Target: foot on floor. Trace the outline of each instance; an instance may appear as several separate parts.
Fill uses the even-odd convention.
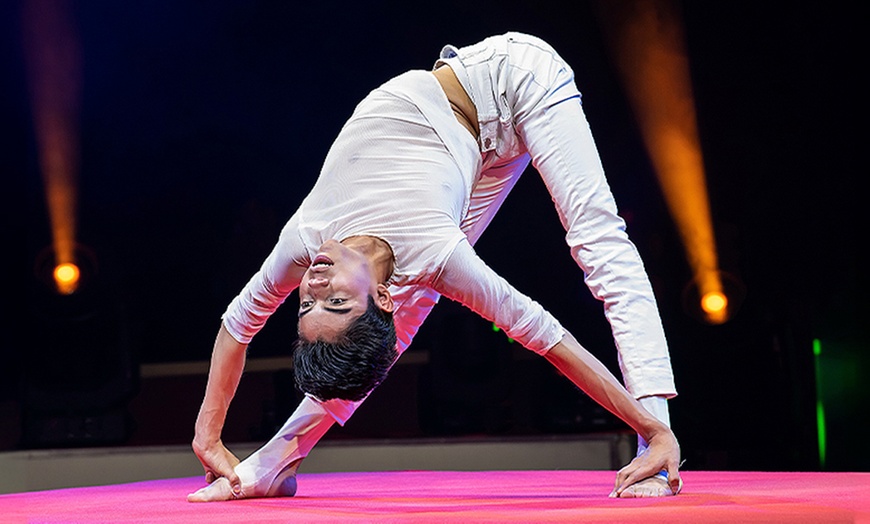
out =
[[[675,495],[679,493],[682,488],[682,481],[680,481],[680,485],[676,492],[673,491],[668,483],[667,474],[663,472],[639,481],[624,489],[618,496],[620,498],[633,498],[662,497]]]
[[[188,495],[188,502],[203,502],[224,501],[238,499],[268,497],[291,497],[295,495],[297,489],[296,472],[301,461],[300,459],[285,467],[270,482],[264,479],[251,483],[243,482],[239,492],[233,492],[229,480],[224,477],[218,478],[207,486],[195,492]]]

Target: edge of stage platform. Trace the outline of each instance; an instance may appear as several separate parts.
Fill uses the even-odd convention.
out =
[[[334,440],[321,442],[303,463],[299,474],[338,472],[416,470],[465,471],[492,470],[616,470],[629,462],[634,454],[635,436],[627,432],[607,432],[590,434],[537,437],[469,437],[441,439]],[[0,494],[113,484],[202,475],[202,468],[189,446],[146,446],[12,451],[0,453]],[[241,458],[253,453],[260,444],[242,443],[228,447]]]

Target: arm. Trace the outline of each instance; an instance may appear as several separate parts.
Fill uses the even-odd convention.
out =
[[[521,293],[488,266],[475,252],[469,243],[464,240],[457,244],[441,272],[432,284],[435,290],[452,300],[459,302],[484,318],[493,322],[510,337],[537,354],[543,355],[563,338],[565,331],[558,321],[539,304],[527,296]]]
[[[195,453],[203,465],[206,473],[206,481],[210,483],[218,477],[226,477],[235,491],[240,490],[240,482],[233,468],[240,462],[224,445],[221,440],[221,434],[229,405],[236,392],[244,367],[247,345],[239,343],[230,335],[222,324],[214,344],[205,396],[195,424],[195,435],[192,446]]]
[[[206,392],[195,425],[195,436],[191,446],[205,469],[207,483],[219,477],[227,477],[235,491],[240,489],[240,482],[233,468],[240,462],[222,443],[221,436],[229,405],[235,395],[245,363],[247,345],[273,312],[282,304],[288,294],[297,287],[305,268],[306,251],[297,234],[298,214],[293,216],[283,229],[278,242],[257,273],[251,278],[242,291],[232,302],[225,313],[213,348]]]
[[[668,471],[668,482],[672,491],[677,494],[681,485],[679,473],[680,451],[676,438],[669,428],[650,414],[635,400],[602,363],[581,346],[570,334],[566,333],[563,339],[545,354],[545,358],[595,401],[629,425],[649,443],[648,451],[634,460],[618,473],[613,495],[618,496],[628,487],[663,470]]]
[[[520,293],[482,261],[467,242],[460,242],[435,283],[435,288],[449,298],[461,302],[485,318],[492,321],[525,347],[545,357],[594,400],[635,429],[651,445],[648,450],[619,472],[614,495],[620,495],[625,488],[639,480],[652,476],[663,469],[669,471],[671,488],[675,493],[680,481],[678,469],[679,447],[673,434],[667,426],[648,413],[600,362],[580,345],[556,320],[538,304]]]

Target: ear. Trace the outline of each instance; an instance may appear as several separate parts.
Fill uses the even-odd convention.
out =
[[[375,297],[375,301],[379,308],[386,312],[391,313],[393,312],[394,306],[393,300],[391,295],[386,285],[382,284],[377,284],[377,293]]]

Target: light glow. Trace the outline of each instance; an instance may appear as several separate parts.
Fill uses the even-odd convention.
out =
[[[712,291],[701,297],[701,308],[709,315],[717,315],[722,313],[728,309],[728,298],[722,293]]]
[[[77,289],[80,277],[80,269],[74,263],[63,263],[56,266],[54,270],[53,275],[58,291],[62,294],[71,294]]]
[[[814,367],[816,386],[816,412],[817,436],[819,463],[821,469],[825,469],[826,463],[827,435],[825,413],[823,402],[822,387],[821,359],[822,349],[821,341],[814,338],[812,346],[814,358]]]

